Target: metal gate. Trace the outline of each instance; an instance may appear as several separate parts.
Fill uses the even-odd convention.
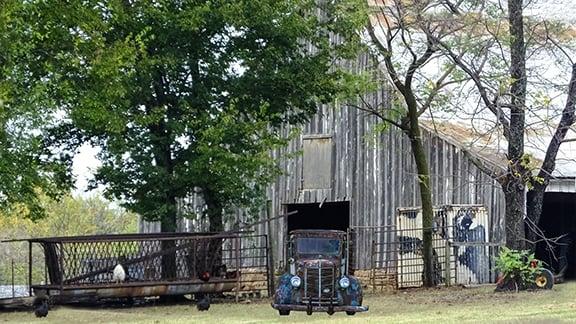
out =
[[[479,284],[495,282],[494,262],[501,244],[488,241],[488,220],[485,208],[481,206],[461,206],[444,206],[434,209],[434,226],[431,230],[432,234],[433,281],[438,285],[467,284]],[[422,241],[423,235],[421,208],[399,208],[395,226],[366,226],[353,228],[357,237],[363,240],[369,240],[370,244],[365,244],[370,260],[369,264],[365,264],[359,272],[360,276],[375,290],[418,287],[423,285],[423,266]]]

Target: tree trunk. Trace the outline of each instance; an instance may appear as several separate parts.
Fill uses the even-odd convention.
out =
[[[224,227],[223,224],[222,209],[217,206],[218,205],[211,205],[213,206],[208,206],[209,228],[209,232],[219,232],[223,231]]]
[[[162,216],[161,223],[161,232],[175,232],[178,230],[177,225],[177,207],[176,198],[168,193],[167,194],[166,203],[167,211],[163,218]]]
[[[413,158],[416,164],[418,175],[418,180],[422,205],[422,225],[423,231],[422,244],[424,265],[423,276],[423,285],[426,287],[436,286],[434,270],[432,242],[433,210],[429,167],[422,141],[419,123],[418,119],[421,113],[412,85],[413,78],[417,70],[421,68],[433,55],[437,47],[429,37],[427,40],[427,50],[418,58],[414,57],[408,69],[403,84],[398,75],[392,57],[391,46],[393,37],[388,34],[387,39],[388,44],[386,45],[379,39],[371,22],[369,22],[367,28],[371,38],[382,55],[389,75],[394,85],[404,98],[407,109],[407,114],[401,118],[401,122],[399,123],[386,117],[374,110],[374,114],[386,122],[389,122],[401,129],[410,139]]]
[[[219,202],[217,197],[215,195],[211,190],[205,189],[203,195],[205,202],[207,206],[207,214],[209,221],[209,232],[220,232],[224,230],[223,218],[222,211],[222,206]]]
[[[506,243],[509,248],[519,249],[525,248],[524,208],[526,199],[524,182],[529,172],[523,164],[524,146],[525,108],[527,80],[526,75],[526,52],[523,28],[523,0],[508,0],[509,18],[509,27],[511,38],[511,59],[510,76],[512,80],[510,88],[511,99],[509,136],[508,141],[508,173],[503,186],[506,202]]]
[[[539,225],[543,206],[543,202],[545,191],[548,185],[554,171],[557,154],[561,145],[565,138],[569,128],[576,122],[576,64],[573,63],[571,77],[568,89],[568,94],[565,106],[563,110],[561,119],[549,144],[547,149],[546,154],[538,175],[536,179],[533,179],[533,187],[530,193],[527,203],[527,216],[529,220],[531,229],[527,233],[527,237],[531,243],[530,248],[535,250],[535,242],[540,239],[543,239],[540,232],[536,232],[531,228]]]
[[[176,265],[177,265],[175,252],[163,255],[162,260],[162,279],[167,280],[172,280],[176,279],[177,272]],[[175,232],[177,228],[176,221],[176,213],[173,213],[173,215],[168,215],[162,219],[161,224],[161,232]],[[170,240],[161,240],[161,246],[162,250],[168,250],[173,248],[176,246],[174,241]]]
[[[519,250],[525,249],[525,233],[524,210],[525,195],[524,194],[524,185],[521,179],[514,179],[503,186],[504,196],[505,196],[506,234],[506,246],[509,248]]]
[[[535,251],[537,241],[542,238],[538,227],[540,222],[540,218],[543,208],[543,204],[544,196],[547,185],[547,184],[538,184],[534,185],[533,189],[529,191],[529,195],[527,197],[527,211],[528,225],[526,231],[527,242],[527,246],[530,250]]]
[[[167,211],[161,222],[161,232],[177,232],[177,211],[176,198],[169,193],[167,193],[166,206]],[[176,252],[165,254],[162,258],[162,278],[165,280],[174,280],[177,276],[177,271]],[[161,244],[163,250],[167,250],[176,247],[176,242],[171,240],[163,240]]]
[[[153,138],[152,142],[154,146],[154,158],[157,166],[162,169],[167,176],[164,188],[164,214],[161,219],[161,232],[177,232],[177,200],[175,195],[172,190],[171,182],[173,175],[173,166],[172,155],[170,145],[170,133],[163,121],[158,124],[150,126],[150,131]],[[177,279],[177,272],[176,251],[162,256],[162,280],[173,280]],[[162,250],[168,250],[176,247],[176,242],[171,240],[164,240],[160,242]]]
[[[423,259],[424,263],[423,278],[423,286],[430,287],[437,286],[436,277],[434,273],[432,243],[433,211],[432,195],[430,183],[430,175],[429,168],[422,140],[418,118],[414,105],[414,109],[409,109],[409,121],[410,119],[409,129],[405,131],[410,140],[413,155],[417,169],[418,175],[418,182],[422,204],[423,250]]]

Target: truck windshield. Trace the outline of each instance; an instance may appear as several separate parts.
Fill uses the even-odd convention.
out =
[[[298,254],[311,254],[334,255],[339,255],[340,251],[340,240],[336,239],[322,238],[298,238],[296,243],[297,249]]]

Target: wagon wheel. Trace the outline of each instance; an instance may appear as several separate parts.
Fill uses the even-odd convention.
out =
[[[550,289],[553,287],[554,283],[554,279],[552,273],[547,269],[541,269],[537,275],[535,277],[535,284],[538,289]]]
[[[210,307],[210,298],[208,294],[200,294],[200,293],[195,295],[197,302],[196,306],[199,311],[205,311],[209,309]]]
[[[33,304],[34,312],[36,317],[46,317],[48,313],[49,309],[49,301],[47,296],[39,296],[34,299]]]

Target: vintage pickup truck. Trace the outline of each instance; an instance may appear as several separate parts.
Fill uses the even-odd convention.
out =
[[[349,236],[346,232],[333,230],[295,230],[290,232],[287,244],[287,272],[280,277],[279,284],[274,296],[272,307],[278,310],[280,315],[289,315],[291,311],[306,311],[309,316],[314,312],[326,312],[331,315],[335,312],[344,311],[349,315],[369,310],[367,306],[362,306],[362,289],[359,280],[351,275],[350,262],[351,252]]]

